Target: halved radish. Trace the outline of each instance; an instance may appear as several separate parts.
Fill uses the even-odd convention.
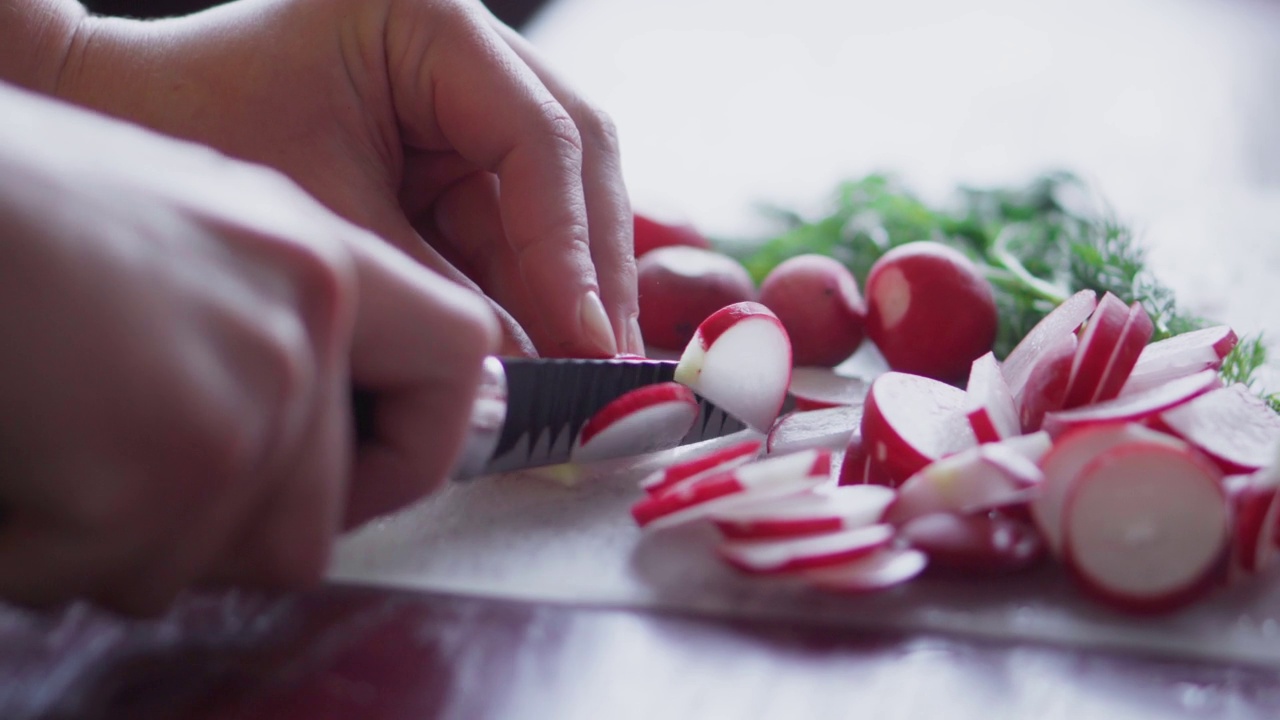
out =
[[[1041,427],[1056,437],[1071,428],[1085,425],[1123,421],[1136,421],[1149,419],[1166,410],[1186,402],[1199,395],[1221,386],[1221,382],[1216,371],[1207,370],[1199,373],[1172,381],[1143,392],[1126,395],[1100,403],[1046,414]]]
[[[1025,503],[1029,496],[1028,490],[1041,482],[1041,471],[1030,461],[1014,452],[990,451],[996,444],[984,444],[935,461],[910,477],[898,489],[898,496],[885,514],[885,521],[900,526],[917,517],[939,512],[970,513],[984,511],[1007,505]]]
[[[1046,555],[1044,541],[1034,527],[1028,523],[998,514],[963,515],[952,513],[934,513],[914,518],[899,528],[899,536],[929,556],[931,567],[966,574],[1002,574],[1023,570],[1038,564]]]
[[[1065,394],[1078,345],[1076,335],[1064,335],[1056,340],[1046,341],[1020,392],[1014,398],[1018,408],[1021,427],[1024,432],[1033,432],[1040,429],[1045,414],[1062,410],[1065,400]]]
[[[900,483],[935,460],[975,445],[976,441],[965,414],[968,399],[965,392],[942,382],[921,376],[897,372],[889,372],[877,378],[872,384],[864,410],[861,428],[862,440],[870,457],[894,483]]]
[[[704,517],[711,512],[764,498],[780,497],[829,483],[831,474],[831,452],[826,450],[809,450],[760,460],[692,481],[678,484],[663,491],[645,496],[632,507],[632,516],[641,527],[664,527]]]
[[[913,548],[897,547],[886,547],[862,558],[830,567],[807,571],[803,575],[805,580],[819,589],[847,593],[863,593],[883,591],[910,581],[922,573],[930,562],[926,554]]]
[[[887,476],[877,463],[872,462],[860,432],[855,432],[845,449],[838,478],[838,486],[867,484],[894,487],[897,483]]]
[[[1247,576],[1259,574],[1274,563],[1277,553],[1273,537],[1280,522],[1280,475],[1270,469],[1243,475],[1236,475],[1224,479],[1224,486],[1232,503],[1234,519],[1233,527],[1231,571]]]
[[[839,406],[861,406],[865,399],[870,383],[863,379],[841,375],[828,368],[820,367],[797,367],[792,370],[789,392],[793,399],[797,410],[813,410]]]
[[[1001,368],[1012,393],[1017,397],[1022,391],[1030,375],[1032,368],[1038,363],[1043,350],[1058,343],[1063,336],[1074,336],[1077,330],[1094,311],[1097,305],[1097,296],[1093,290],[1081,290],[1056,307],[1031,329],[1005,359]]]
[[[767,453],[785,453],[808,448],[824,447],[836,450],[845,448],[853,435],[859,428],[862,416],[862,407],[841,406],[823,409],[788,413],[777,420],[767,436]]]
[[[969,403],[967,417],[978,443],[992,442],[1021,434],[1021,425],[1014,399],[994,354],[989,352],[973,361],[966,387]]]
[[[1208,590],[1226,552],[1230,536],[1230,511],[1217,470],[1192,449],[1150,444],[1114,446],[1089,463],[1070,486],[1063,516],[1063,549],[1068,568],[1085,589],[1103,601],[1128,611],[1159,612],[1178,608]]]
[[[1092,403],[1106,376],[1108,366],[1120,347],[1130,315],[1130,307],[1114,294],[1106,293],[1099,302],[1094,312],[1087,321],[1081,334],[1064,397],[1064,408],[1077,407]]]
[[[571,454],[571,462],[583,463],[655,452],[677,446],[693,425],[699,411],[697,398],[689,388],[674,382],[666,382],[644,386],[621,395],[592,416],[583,426]]]
[[[787,537],[838,531],[879,523],[895,495],[891,488],[873,485],[853,485],[844,487],[826,486],[807,492],[713,513],[711,518],[726,537],[736,539],[753,539]]]
[[[654,494],[685,481],[692,481],[713,473],[731,469],[756,459],[763,444],[761,440],[752,438],[670,465],[652,473],[641,480],[640,485],[647,493]]]
[[[1228,387],[1212,390],[1160,414],[1156,422],[1158,426],[1179,436],[1203,451],[1216,461],[1226,473],[1249,473],[1267,466],[1280,454],[1280,416],[1270,409],[1264,401],[1243,384],[1236,383]]]
[[[710,316],[700,325],[678,361],[674,378],[760,432],[767,432],[782,407],[790,381],[791,367],[791,351],[789,338],[777,317],[763,305],[753,302],[740,302],[723,308]]]
[[[719,545],[718,552],[727,563],[742,571],[752,573],[783,573],[834,565],[863,557],[889,545],[895,534],[894,528],[886,524],[875,524],[823,534],[770,540],[726,541]]]
[[[1169,381],[1208,369],[1218,369],[1226,356],[1237,345],[1238,337],[1229,326],[1220,325],[1185,333],[1149,344],[1142,351],[1122,390],[1122,394],[1139,392]]]

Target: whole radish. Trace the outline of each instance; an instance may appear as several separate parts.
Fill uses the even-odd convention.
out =
[[[866,321],[866,308],[853,275],[845,266],[833,258],[817,254],[805,254],[788,259],[774,268],[761,283],[759,300],[779,317],[791,338],[794,361],[797,366],[818,366],[833,367],[851,355],[863,341]]]
[[[755,289],[749,274],[736,260],[717,252],[688,246],[669,246],[650,251],[637,261],[637,280],[639,296],[639,323],[646,342],[653,347],[679,351],[689,343],[700,323],[722,307],[754,299]]]
[[[997,332],[998,320],[993,290],[974,263],[957,250],[936,242],[920,241],[899,246],[885,253],[871,268],[865,286],[868,308],[866,332],[893,369],[948,381],[963,380],[974,359],[991,350]]]
[[[686,223],[673,223],[661,221],[640,213],[635,213],[633,218],[634,230],[634,256],[638,258],[659,247],[676,246],[687,246],[708,249],[712,248],[709,240],[694,227]]]

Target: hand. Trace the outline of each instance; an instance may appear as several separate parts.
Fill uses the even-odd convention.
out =
[[[543,355],[609,356],[619,351],[642,353],[631,241],[631,211],[622,179],[615,136],[609,120],[565,87],[518,37],[473,0],[240,0],[191,17],[154,22],[89,18],[75,36],[57,87],[64,97],[283,171],[335,212],[383,237],[425,265],[488,295],[515,319],[506,323],[506,352],[529,352],[522,327]]]
[[[320,579],[336,531],[414,500],[442,479],[460,446],[483,357],[497,348],[497,325],[482,302],[328,211],[279,174],[0,85],[0,309],[0,583],[0,597],[39,606],[82,596],[131,613],[158,611],[187,585],[226,582],[288,588]],[[374,424],[368,442],[353,446],[351,389],[372,395]]]

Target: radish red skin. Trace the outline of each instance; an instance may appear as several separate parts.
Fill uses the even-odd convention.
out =
[[[672,465],[647,478],[641,483],[647,493],[656,494],[681,482],[714,470],[730,469],[757,457],[763,444],[759,439],[750,439]]]
[[[1071,408],[1091,403],[1103,382],[1110,361],[1120,345],[1129,316],[1129,308],[1119,297],[1107,292],[1100,301],[1082,330],[1065,395],[1063,408]]]
[[[931,240],[903,244],[886,252],[871,268],[865,286],[868,309],[867,333],[893,369],[922,375],[950,382],[964,379],[974,359],[991,350],[999,327],[993,290],[974,263],[957,250]]]
[[[814,254],[806,254],[789,258],[775,267],[765,278],[760,287],[759,300],[779,317],[791,339],[795,366],[833,367],[851,355],[863,341],[866,321],[866,308],[854,277],[847,267],[831,257]]]
[[[618,397],[588,419],[580,431],[579,444],[586,445],[601,432],[640,409],[652,406],[655,401],[683,403],[692,406],[696,417],[697,398],[691,389],[677,383],[667,382],[642,387]]]
[[[1023,433],[1034,432],[1040,430],[1045,414],[1062,410],[1073,361],[1077,348],[1077,338],[1073,335],[1066,335],[1055,341],[1048,341],[1030,371],[1016,402]]]
[[[927,377],[897,372],[889,372],[877,378],[872,384],[864,409],[861,426],[861,437],[871,460],[891,481],[892,486],[898,485],[933,461],[977,444],[965,414],[967,397],[964,391]]]
[[[1046,414],[1042,427],[1055,437],[1074,427],[1124,421],[1144,421],[1154,417],[1158,414],[1188,401],[1197,396],[1221,386],[1221,380],[1214,370],[1206,370],[1199,373],[1172,381],[1145,391],[1086,406]]]
[[[747,271],[735,260],[723,254],[694,247],[672,246],[657,249],[645,254],[637,263],[637,281],[640,326],[646,342],[657,348],[678,350],[686,346],[701,323],[720,308],[743,301],[754,300],[755,288]]]
[[[638,258],[657,248],[671,246],[684,246],[708,249],[712,247],[710,241],[692,225],[685,223],[676,224],[660,221],[641,213],[635,213],[633,222],[634,238],[634,256]]]

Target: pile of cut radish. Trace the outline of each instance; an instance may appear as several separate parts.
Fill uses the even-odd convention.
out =
[[[968,382],[943,382],[955,362],[920,351],[928,344],[895,337],[892,353],[935,371],[934,377],[903,371],[896,362],[874,377],[848,378],[829,368],[793,368],[791,343],[782,321],[769,308],[751,301],[732,304],[702,322],[680,359],[675,380],[747,422],[757,434],[683,459],[646,477],[632,516],[646,532],[693,521],[709,523],[719,530],[718,558],[743,573],[795,578],[835,592],[870,592],[903,584],[926,570],[987,577],[1056,561],[1087,595],[1129,612],[1162,612],[1182,607],[1220,586],[1266,572],[1280,548],[1280,418],[1245,386],[1224,385],[1217,370],[1238,339],[1230,327],[1218,326],[1150,343],[1154,325],[1141,305],[1083,290],[1047,315],[1003,361],[968,349]],[[887,314],[889,326],[918,312],[903,286],[911,279],[883,273],[877,278],[898,304]],[[668,415],[687,424],[688,398],[667,392]]]

